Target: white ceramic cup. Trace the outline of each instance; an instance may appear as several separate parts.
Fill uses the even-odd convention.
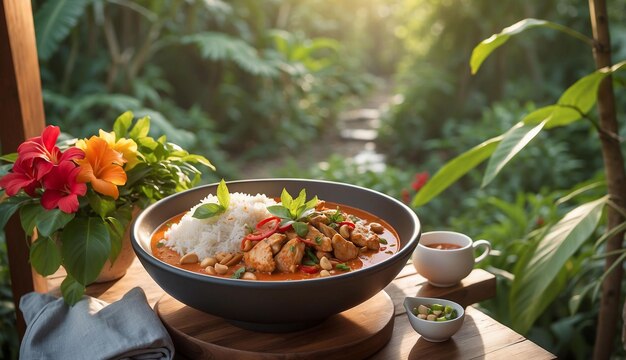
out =
[[[413,264],[420,275],[427,279],[430,284],[440,287],[448,287],[454,285],[471,273],[474,265],[482,260],[488,255],[491,250],[491,245],[489,241],[485,240],[472,241],[470,237],[462,233],[446,231],[435,231],[422,234],[419,242],[412,256]],[[428,246],[435,244],[451,244],[459,246],[459,248],[445,250],[433,248]],[[478,257],[474,258],[474,249],[478,247],[484,247],[485,249]]]

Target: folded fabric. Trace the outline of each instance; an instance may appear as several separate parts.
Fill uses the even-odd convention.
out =
[[[71,307],[65,304],[62,298],[39,293],[30,293],[23,296],[20,301],[20,308],[28,325],[20,347],[20,359],[172,359],[174,355],[172,340],[157,316],[148,304],[145,294],[141,288],[133,288],[118,301],[110,304],[91,297],[86,297]]]

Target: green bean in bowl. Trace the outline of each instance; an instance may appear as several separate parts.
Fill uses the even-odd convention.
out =
[[[417,316],[417,318],[424,320],[431,321],[447,321],[452,320],[458,317],[457,311],[452,307],[448,305],[436,304],[432,304],[420,305],[412,309],[413,314]]]

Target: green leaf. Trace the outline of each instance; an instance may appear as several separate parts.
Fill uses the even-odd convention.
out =
[[[506,43],[511,36],[516,35],[528,29],[540,26],[544,26],[549,22],[542,20],[529,18],[520,21],[502,30],[499,34],[495,34],[480,43],[473,49],[470,61],[471,71],[472,74],[476,74],[484,60],[496,49]]]
[[[314,209],[317,205],[319,201],[318,197],[316,195],[315,197],[308,201],[305,205],[305,209]]]
[[[218,215],[224,212],[226,210],[221,205],[214,203],[207,203],[197,207],[192,216],[195,218],[202,219],[210,218]]]
[[[106,222],[107,228],[111,242],[111,251],[108,258],[112,265],[114,263],[121,250],[126,226],[123,224],[127,224],[127,222],[122,223],[117,219],[113,217],[107,217]]]
[[[0,156],[0,160],[5,161],[10,163],[14,163],[17,159],[18,155],[17,153],[11,153],[3,155]]]
[[[293,228],[296,233],[301,237],[305,237],[308,233],[308,226],[306,223],[302,222],[294,222],[292,225]]]
[[[518,34],[526,30],[537,27],[545,27],[560,31],[572,36],[590,45],[593,44],[592,40],[586,36],[562,25],[539,19],[528,18],[520,21],[502,30],[499,34],[495,34],[480,43],[473,49],[470,61],[471,73],[476,74],[484,60],[496,49],[508,41],[510,37]]]
[[[12,197],[7,198],[0,202],[0,229],[3,229],[8,221],[15,212],[22,206],[27,204],[33,200],[30,197],[26,196],[17,195]]]
[[[537,136],[544,126],[547,121],[544,121],[534,126],[528,126],[521,122],[517,124],[504,134],[503,138],[490,158],[483,178],[482,185],[483,187],[490,183],[508,162],[518,153],[536,136]]]
[[[19,212],[20,216],[21,225],[25,232],[28,236],[32,236],[35,226],[36,228],[37,218],[40,213],[46,211],[40,204],[28,204],[21,207]]]
[[[64,227],[74,218],[75,214],[69,214],[62,211],[58,209],[53,209],[45,211],[39,213],[36,220],[36,224],[39,234],[43,236],[51,236],[55,232],[60,229]]]
[[[137,139],[142,138],[148,136],[148,135],[150,128],[150,118],[147,116],[141,117],[143,118],[138,119],[132,129],[129,133],[129,137],[133,139]]]
[[[32,265],[39,274],[46,276],[53,274],[61,266],[61,254],[59,249],[55,242],[52,238],[40,236],[30,247],[30,260]]]
[[[121,138],[126,137],[128,130],[132,124],[134,116],[131,111],[126,111],[118,117],[115,121],[113,126],[113,130],[116,136],[116,140],[119,140]]]
[[[116,204],[114,199],[110,197],[105,197],[98,195],[95,191],[89,190],[87,193],[87,198],[91,208],[99,215],[104,219],[113,211],[116,209]]]
[[[544,128],[549,129],[562,126],[565,126],[582,118],[582,114],[574,108],[565,106],[555,105],[550,105],[535,110],[523,118],[521,122],[528,126],[533,126],[545,122]]]
[[[542,238],[529,261],[516,272],[510,295],[511,308],[516,310],[512,315],[515,328],[522,333],[526,332],[543,311],[548,304],[546,291],[551,287],[552,292],[559,292],[553,288],[553,284],[566,262],[593,233],[599,221],[608,197],[604,197],[597,200],[579,206],[568,213]]]
[[[75,26],[84,14],[85,8],[92,0],[57,0],[55,1],[46,1],[38,10],[34,17],[36,34],[37,52],[40,59],[45,60],[49,59],[56,51],[61,43]]]
[[[73,305],[82,299],[86,289],[85,286],[76,281],[69,273],[61,284],[61,291],[65,302],[69,305]]]
[[[272,77],[277,76],[279,72],[278,64],[260,57],[258,51],[253,47],[242,40],[226,34],[217,32],[203,32],[185,36],[180,39],[182,44],[195,44],[199,49],[202,57],[213,61],[224,61],[233,62],[238,65],[241,69],[253,75]]]
[[[285,188],[283,188],[280,198],[281,200],[282,206],[288,209],[291,207],[291,203],[293,202],[293,198]]]
[[[502,135],[488,140],[478,145],[448,162],[432,177],[416,195],[412,201],[412,205],[417,207],[427,203],[472,169],[476,167],[494,152],[498,144],[502,139]]]
[[[273,215],[278,217],[282,219],[291,219],[291,215],[288,209],[285,207],[281,205],[272,205],[267,207],[268,212],[269,212]]]
[[[218,184],[216,193],[218,200],[220,204],[223,208],[225,210],[227,210],[230,204],[230,194],[227,186],[224,180],[222,179],[219,184]]]
[[[245,272],[246,268],[242,266],[242,267],[235,271],[231,277],[231,278],[235,279],[239,279]]]
[[[62,250],[62,254],[64,261],[64,265],[68,273],[72,275],[76,281],[83,285],[87,285],[96,279],[103,267],[110,254],[111,248],[110,236],[105,222],[101,218],[92,217],[88,218],[76,218],[67,225],[61,234]]]
[[[181,161],[188,162],[196,162],[201,164],[215,171],[215,167],[208,159],[203,156],[194,154],[190,154],[181,158]]]

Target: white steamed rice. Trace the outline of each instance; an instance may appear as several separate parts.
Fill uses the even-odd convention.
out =
[[[219,252],[235,252],[239,250],[242,238],[246,235],[246,225],[253,227],[261,220],[271,216],[266,207],[277,203],[273,200],[262,194],[252,195],[241,193],[230,193],[230,206],[223,214],[207,219],[199,219],[191,217],[196,208],[205,203],[219,203],[216,195],[209,195],[185,214],[179,223],[172,225],[165,235],[166,245],[182,255],[192,252],[196,253],[200,259],[212,256]]]

